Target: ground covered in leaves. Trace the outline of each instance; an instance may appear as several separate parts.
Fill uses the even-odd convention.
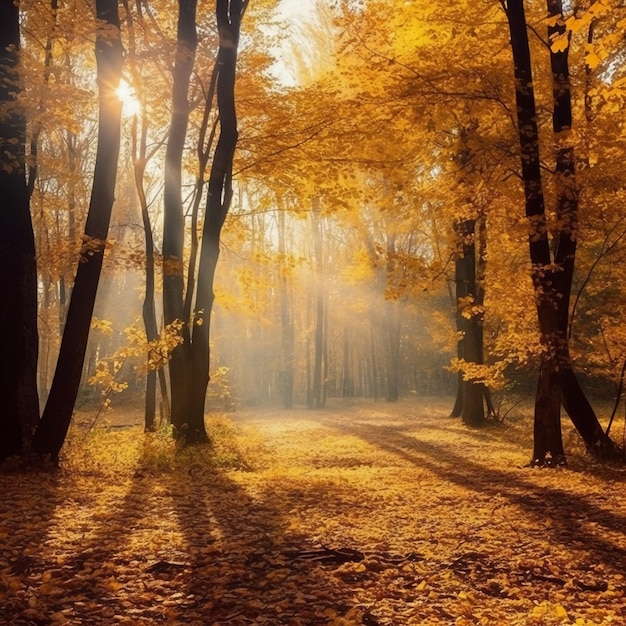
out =
[[[57,473],[5,467],[0,476],[0,624],[13,626],[58,624],[327,625],[459,625],[626,624],[626,474],[623,469],[597,466],[584,456],[572,434],[566,435],[570,466],[565,469],[534,469],[525,467],[531,455],[531,422],[525,417],[471,431],[447,416],[451,401],[427,402],[415,399],[392,405],[377,403],[334,406],[322,411],[248,411],[208,418],[215,448],[177,451],[166,433],[145,436],[139,427],[119,427],[140,415],[118,409],[108,416],[111,428],[74,429]]]

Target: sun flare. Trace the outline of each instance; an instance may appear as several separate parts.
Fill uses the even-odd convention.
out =
[[[134,88],[126,81],[122,79],[116,91],[117,95],[123,106],[123,115],[126,117],[132,117],[138,113],[139,113],[141,106],[136,96]]]

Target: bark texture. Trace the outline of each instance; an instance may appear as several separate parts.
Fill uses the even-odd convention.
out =
[[[207,203],[201,243],[194,315],[191,327],[190,361],[191,367],[189,378],[187,419],[185,429],[185,439],[187,443],[205,443],[208,439],[204,423],[204,407],[209,378],[210,348],[209,344],[211,312],[214,300],[213,284],[220,250],[220,234],[232,201],[232,171],[234,154],[238,138],[237,120],[235,104],[235,80],[240,27],[241,19],[247,3],[240,0],[216,0],[216,18],[219,36],[218,69],[216,88],[219,119],[220,124],[219,137],[213,157],[209,178]]]
[[[197,0],[178,0],[177,48],[173,71],[172,98],[172,109],[165,159],[163,247],[163,301],[164,321],[166,325],[181,324],[181,344],[173,350],[169,363],[171,406],[171,420],[177,436],[182,436],[187,420],[189,348],[189,329],[184,314],[184,269],[183,265],[184,235],[184,217],[181,187],[182,183],[182,160],[189,119],[189,106],[188,95],[191,73],[193,69],[197,44],[196,17]]]
[[[553,82],[553,123],[557,184],[557,222],[553,234],[553,255],[551,252],[540,168],[538,135],[530,56],[523,0],[508,0],[507,9],[515,70],[518,126],[527,217],[529,222],[529,246],[539,325],[543,350],[535,406],[534,447],[532,463],[536,465],[563,465],[566,461],[561,434],[560,407],[562,403],[589,450],[599,456],[612,456],[615,448],[603,431],[573,372],[568,342],[569,307],[575,260],[578,223],[578,197],[574,167],[574,150],[567,137],[572,125],[571,98],[568,67],[568,49],[558,52],[551,51],[551,67]],[[561,0],[548,0],[548,10],[552,16],[562,16]],[[560,20],[548,30],[551,37],[566,32]]]
[[[20,87],[19,58],[20,39],[18,6],[11,0],[0,0],[0,196],[2,204],[0,212],[0,326],[4,331],[0,359],[0,459],[20,453],[27,447],[39,420],[39,411],[37,391],[37,293],[35,247],[26,177],[24,147],[26,139],[26,119],[16,100]]]
[[[78,268],[71,297],[57,365],[46,407],[33,441],[33,447],[36,452],[49,456],[56,461],[68,430],[80,382],[95,299],[102,266],[105,246],[114,198],[120,142],[121,124],[121,104],[116,92],[121,76],[123,57],[117,0],[96,0],[96,12],[99,22],[95,51],[96,55],[99,98],[98,142],[91,196]]]

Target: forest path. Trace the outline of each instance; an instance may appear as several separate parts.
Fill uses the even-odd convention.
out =
[[[592,465],[574,445],[568,469],[541,470],[524,467],[530,456],[530,423],[525,418],[472,431],[448,416],[451,401],[414,398],[396,404],[372,403],[335,404],[322,411],[244,411],[208,419],[215,449],[176,451],[164,434],[145,438],[137,427],[95,432],[87,438],[75,431],[65,451],[63,469],[55,474],[4,472],[0,477],[0,625],[72,624],[324,625],[521,624],[613,624],[626,622],[626,513],[625,471]],[[111,424],[136,421],[138,415],[126,411],[106,417]],[[570,450],[575,439],[565,434]]]

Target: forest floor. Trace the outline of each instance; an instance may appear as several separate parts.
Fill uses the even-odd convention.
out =
[[[26,471],[6,466],[0,474],[0,624],[10,626],[143,624],[242,625],[456,625],[625,624],[626,616],[626,469],[597,465],[584,455],[576,436],[565,428],[569,467],[556,469],[530,469],[532,422],[522,415],[472,431],[448,416],[452,401],[414,398],[397,404],[375,403],[335,404],[322,411],[246,411],[208,417],[214,448],[177,450],[165,432],[145,436],[137,424],[141,412],[115,408],[90,431],[74,426],[58,471]],[[77,421],[89,422],[94,416],[80,414]]]

